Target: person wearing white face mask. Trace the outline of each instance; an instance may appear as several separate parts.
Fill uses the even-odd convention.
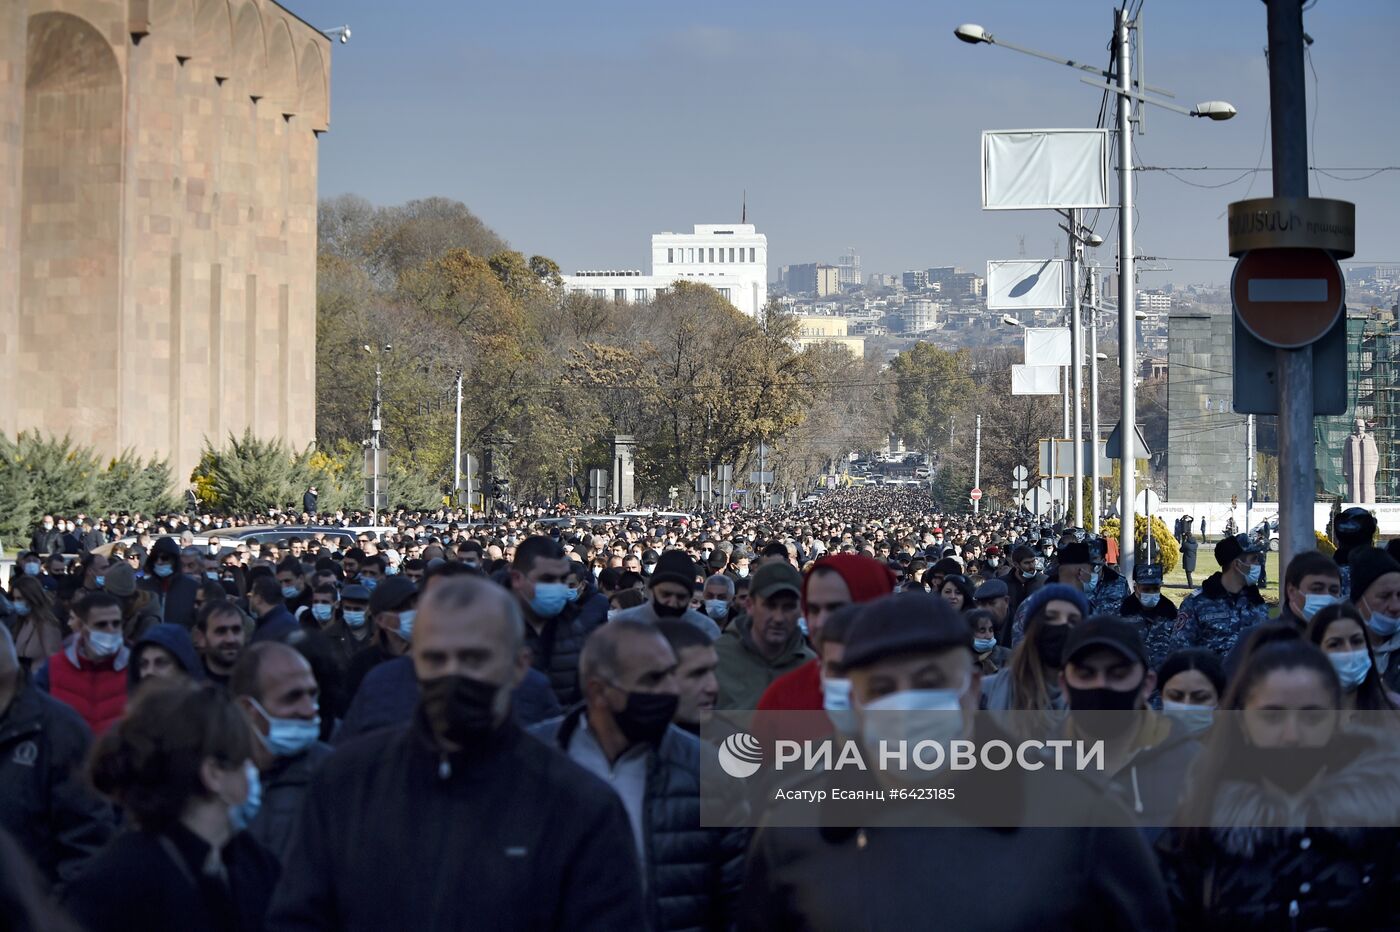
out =
[[[103,734],[125,711],[127,692],[127,667],[131,656],[122,635],[122,610],[119,602],[105,591],[84,595],[71,609],[78,623],[75,637],[60,651],[54,654],[36,671],[35,682],[38,687],[73,708],[97,736]]]
[[[1139,564],[1133,568],[1134,592],[1123,599],[1118,615],[1136,624],[1148,652],[1151,669],[1156,669],[1176,647],[1174,632],[1179,607],[1162,593],[1163,567],[1159,564]]]
[[[1343,707],[1348,711],[1389,711],[1400,707],[1400,697],[1386,688],[1376,667],[1373,652],[1366,635],[1366,626],[1359,611],[1349,603],[1336,603],[1323,608],[1314,615],[1307,629],[1307,639],[1321,648],[1336,671],[1343,691]]]
[[[1200,735],[1213,725],[1214,713],[1226,691],[1227,679],[1219,658],[1207,650],[1195,648],[1177,651],[1169,655],[1157,669],[1157,681],[1159,685],[1163,713],[1177,720],[1191,732]]]
[[[1368,547],[1352,551],[1350,562],[1351,600],[1365,622],[1365,628],[1376,668],[1386,689],[1400,694],[1400,659],[1393,655],[1400,646],[1400,564],[1380,549]]]
[[[1151,854],[1124,810],[1077,778],[1044,767],[1031,782],[1015,771],[906,772],[876,765],[855,775],[840,770],[815,774],[794,787],[892,790],[919,780],[919,788],[953,789],[936,804],[936,818],[961,825],[953,830],[927,827],[929,802],[910,802],[907,816],[888,798],[872,812],[868,804],[839,802],[830,794],[819,805],[832,813],[819,828],[759,828],[752,842],[737,926],[745,932],[769,929],[926,928],[935,914],[940,928],[1027,929],[1063,932],[1090,924],[1097,930],[1167,929],[1168,902]],[[905,592],[863,605],[846,633],[843,663],[864,761],[879,760],[867,748],[890,742],[1007,740],[987,716],[977,716],[981,675],[974,663],[972,630],[944,601],[926,593]],[[1099,828],[1004,829],[1008,812],[1038,811],[1042,806]],[[1017,878],[1017,896],[967,896],[967,891],[1014,863],[1055,864],[1056,869],[1025,871]],[[1092,904],[1084,914],[1065,904]]]
[[[1214,554],[1221,570],[1205,580],[1200,589],[1187,597],[1182,603],[1176,629],[1177,647],[1205,647],[1223,657],[1229,654],[1241,640],[1245,630],[1268,621],[1269,607],[1257,588],[1262,575],[1264,552],[1258,541],[1248,535],[1240,534],[1224,538],[1215,545]]]
[[[272,642],[251,645],[240,658],[231,675],[229,689],[249,723],[254,739],[251,758],[259,770],[262,793],[260,809],[247,825],[248,832],[281,860],[285,854],[295,822],[313,774],[332,750],[320,740],[319,687],[308,662],[298,651],[284,644]]]

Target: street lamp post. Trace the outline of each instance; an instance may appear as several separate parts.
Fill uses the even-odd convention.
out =
[[[1135,560],[1136,432],[1135,382],[1136,364],[1136,326],[1133,313],[1135,301],[1133,235],[1132,120],[1130,26],[1125,6],[1115,11],[1115,29],[1119,98],[1118,120],[1119,168],[1119,280],[1120,422],[1121,451],[1120,484],[1119,573],[1130,580]]]
[[[962,24],[953,31],[958,39],[969,44],[997,45],[1106,79],[1116,78],[1116,83],[1106,83],[1093,77],[1080,78],[1091,86],[1114,93],[1118,97],[1119,195],[1119,298],[1121,398],[1121,434],[1123,442],[1123,465],[1120,471],[1121,487],[1119,572],[1131,579],[1135,554],[1135,464],[1136,442],[1135,380],[1136,364],[1134,290],[1132,144],[1133,102],[1152,104],[1181,114],[1219,121],[1231,119],[1238,111],[1225,101],[1205,101],[1189,109],[1149,96],[1149,92],[1167,93],[1144,84],[1135,90],[1132,72],[1130,35],[1136,24],[1129,19],[1126,8],[1115,8],[1113,45],[1116,67],[1111,73],[1084,63],[1013,44],[998,38],[978,24]]]

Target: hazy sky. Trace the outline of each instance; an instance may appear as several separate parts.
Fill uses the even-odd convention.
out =
[[[1021,234],[1029,256],[1049,256],[1062,235],[1048,212],[985,212],[980,209],[979,142],[981,130],[1095,125],[1101,96],[1069,69],[994,47],[965,45],[951,35],[957,23],[974,21],[1011,41],[1105,65],[1113,8],[1108,0],[863,0],[751,0],[470,3],[423,0],[283,0],[318,26],[352,25],[352,41],[333,50],[330,132],[321,138],[320,193],[355,192],[381,204],[440,194],[461,200],[522,252],[549,254],[565,268],[647,268],[650,233],[687,230],[695,222],[737,222],[744,188],[751,220],[768,236],[771,278],[780,264],[834,260],[849,245],[857,247],[866,274],[948,264],[984,269],[987,258],[1016,257]],[[1225,98],[1241,111],[1230,123],[1212,123],[1154,109],[1136,146],[1140,165],[1252,167],[1259,163],[1268,109],[1264,4],[1255,0],[1145,0],[1147,81],[1174,90],[1180,103]],[[1339,167],[1400,165],[1399,1],[1319,0],[1305,18],[1318,80],[1314,165]],[[1228,281],[1224,208],[1229,201],[1271,193],[1268,173],[1208,191],[1157,172],[1139,173],[1137,252],[1170,258],[1171,272],[1143,273],[1142,284]],[[1358,260],[1400,261],[1400,228],[1388,221],[1400,200],[1400,171],[1353,183],[1313,177],[1311,194],[1356,201]],[[1100,217],[1104,263],[1112,264],[1114,215]],[[1181,176],[1200,185],[1226,182],[1240,173],[1190,172]]]

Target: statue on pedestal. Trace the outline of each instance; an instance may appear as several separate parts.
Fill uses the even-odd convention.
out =
[[[1373,435],[1368,432],[1364,419],[1357,418],[1355,422],[1355,432],[1347,438],[1343,454],[1343,469],[1347,485],[1345,501],[1358,504],[1371,504],[1376,502],[1376,479],[1378,471],[1378,448]]]

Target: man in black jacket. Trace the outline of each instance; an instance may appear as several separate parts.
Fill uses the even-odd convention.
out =
[[[140,583],[141,588],[154,592],[162,598],[164,622],[178,624],[188,629],[193,626],[196,612],[195,600],[198,584],[195,579],[180,572],[181,550],[175,540],[167,536],[159,538],[152,547],[144,564],[145,576]]]
[[[841,812],[833,794],[817,805],[825,807],[809,828],[760,828],[750,849],[738,926],[739,930],[888,928],[1009,929],[1064,930],[1165,930],[1171,927],[1166,895],[1151,854],[1125,811],[1077,776],[1042,768],[1034,781],[1019,767],[948,774],[941,783],[920,782],[925,787],[950,785],[955,792],[931,809],[928,803]],[[842,665],[851,682],[851,700],[861,744],[912,743],[933,732],[974,742],[1006,739],[986,718],[975,719],[980,689],[970,627],[945,601],[924,593],[901,593],[864,605],[847,632]],[[1014,884],[994,884],[987,896],[968,894],[1010,864],[1022,865]],[[909,786],[877,768],[870,776],[874,788]],[[842,780],[842,774],[815,774],[805,785],[826,787],[825,776]],[[1061,821],[1078,827],[1026,827],[1028,823]],[[936,818],[950,827],[923,827]],[[933,716],[956,722],[953,731]]]
[[[252,758],[260,773],[261,805],[246,829],[282,863],[312,775],[332,750],[319,740],[320,726],[319,686],[308,661],[294,648],[278,641],[251,644],[240,658],[231,675],[229,690],[248,719],[255,738]]]
[[[519,543],[509,574],[510,587],[522,611],[526,625],[526,643],[530,650],[534,666],[548,676],[560,705],[566,708],[579,702],[578,661],[583,642],[591,629],[579,616],[579,602],[570,602],[570,563],[557,540],[537,534]]]
[[[62,552],[62,532],[56,527],[53,515],[44,515],[41,524],[36,528],[31,536],[29,550],[42,556],[54,553]]]
[[[81,871],[83,861],[102,847],[112,834],[114,822],[110,808],[88,788],[83,770],[92,735],[82,720],[71,708],[35,687],[19,667],[9,630],[0,624],[0,827],[10,832],[51,882],[69,881]]]
[[[615,620],[591,633],[580,657],[580,677],[586,701],[564,715],[533,728],[532,733],[562,749],[576,763],[607,781],[623,800],[642,862],[651,930],[728,929],[732,926],[748,833],[738,828],[701,828],[700,821],[699,739],[670,724],[678,706],[677,657],[655,623]]]
[[[485,580],[464,577],[433,588],[420,602],[411,654],[423,696],[411,724],[373,733],[338,750],[313,777],[286,860],[299,868],[282,874],[266,924],[273,932],[381,932],[385,929],[531,928],[605,932],[646,928],[640,872],[623,805],[608,787],[565,757],[524,733],[510,718],[510,693],[529,667],[523,621],[512,597]]]

